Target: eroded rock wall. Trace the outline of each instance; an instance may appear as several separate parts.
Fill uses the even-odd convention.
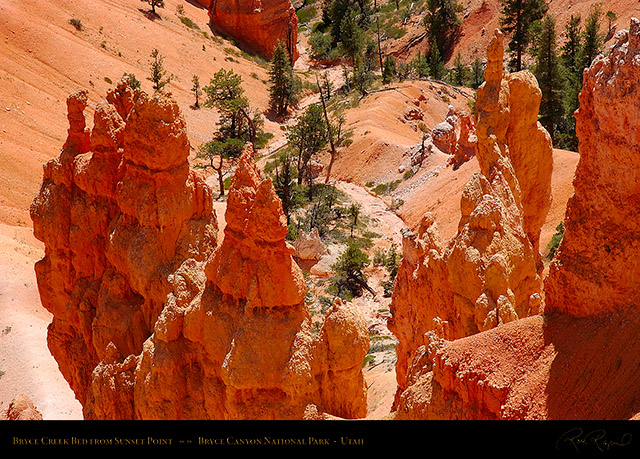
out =
[[[288,50],[293,62],[300,56],[296,47],[297,39],[297,28],[298,22],[295,10],[290,0],[197,0],[209,9],[210,23],[213,28],[236,40],[243,46],[269,59],[272,57],[274,48],[279,41],[283,42]]]
[[[637,311],[638,299],[638,208],[640,155],[638,134],[640,126],[637,112],[640,48],[640,21],[632,19],[630,29],[619,32],[607,55],[598,56],[585,72],[579,110],[576,115],[580,160],[574,181],[575,195],[570,199],[565,220],[566,229],[561,246],[562,253],[557,253],[545,283],[546,305],[545,314],[523,319],[459,340],[447,341],[431,335],[413,362],[428,361],[429,365],[415,365],[410,385],[401,398],[396,417],[405,419],[636,419],[640,410],[640,392],[636,380],[640,342],[636,339],[640,329]]]
[[[416,232],[406,231],[403,240],[403,261],[398,272],[391,306],[392,316],[390,328],[399,340],[397,367],[398,389],[396,403],[415,378],[411,373],[422,365],[430,365],[425,349],[433,345],[435,338],[453,340],[481,332],[543,311],[541,265],[538,249],[539,232],[550,202],[552,151],[549,136],[536,121],[540,95],[535,78],[527,71],[507,76],[502,74],[503,36],[497,30],[487,52],[488,62],[483,86],[478,90],[476,126],[477,140],[477,158],[482,172],[473,176],[464,188],[461,203],[461,218],[457,235],[447,244],[440,240],[434,219],[427,213]],[[530,148],[528,137],[544,139],[540,147]],[[514,121],[514,117],[526,119]]]
[[[31,208],[35,235],[45,243],[45,257],[35,266],[42,303],[54,316],[48,335],[48,346],[83,407],[85,419],[301,419],[307,409],[346,418],[365,417],[366,393],[361,366],[369,347],[368,331],[360,310],[338,300],[326,314],[323,328],[314,335],[305,301],[306,285],[301,271],[292,259],[294,249],[285,242],[287,222],[270,180],[263,180],[255,164],[252,147],[245,148],[229,191],[224,240],[217,246],[217,220],[209,187],[188,165],[189,148],[184,120],[173,97],[159,92],[151,96],[131,89],[126,79],[96,108],[93,129],[87,129],[83,113],[88,101],[84,90],[69,97],[69,137],[60,155],[45,165],[44,183]]]

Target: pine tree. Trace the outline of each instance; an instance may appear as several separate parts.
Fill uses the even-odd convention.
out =
[[[584,31],[583,30],[581,53],[581,65],[583,69],[589,67],[594,59],[601,51],[604,41],[604,36],[599,30],[602,16],[602,12],[600,4],[597,4],[591,7],[590,13],[586,21]]]
[[[364,60],[361,56],[356,56],[355,60],[352,74],[351,79],[351,84],[360,92],[362,97],[366,96],[368,90],[372,83],[374,79],[373,73],[371,71],[367,66]]]
[[[170,82],[172,78],[171,76],[165,77],[166,73],[167,73],[164,67],[164,57],[159,53],[158,49],[153,49],[149,63],[150,66],[151,76],[146,78],[153,83],[153,90],[157,92],[161,90]]]
[[[396,60],[394,56],[390,55],[386,59],[384,63],[384,67],[382,73],[382,80],[384,84],[389,83],[395,79],[396,71]]]
[[[355,6],[351,6],[346,12],[345,16],[342,19],[340,27],[340,45],[343,52],[352,62],[355,62],[356,56],[362,53],[365,46],[365,35],[364,31],[360,25],[358,19],[358,10]]]
[[[211,80],[209,85],[205,86],[203,90],[207,97],[204,103],[205,107],[216,108],[219,114],[218,129],[211,141],[204,144],[200,150],[199,157],[209,159],[208,165],[218,172],[220,191],[220,196],[224,196],[223,174],[224,160],[238,156],[246,142],[255,143],[261,121],[258,115],[249,113],[249,102],[242,87],[242,77],[231,70],[220,69]],[[218,166],[214,162],[214,158],[218,158]]]
[[[191,90],[194,94],[195,100],[194,105],[195,109],[200,107],[199,102],[199,98],[202,94],[199,78],[197,75],[193,75],[192,79],[192,83],[193,85]]]
[[[149,4],[152,8],[152,13],[157,15],[156,11],[156,7],[164,8],[164,0],[141,0],[141,1]]]
[[[439,56],[449,56],[453,45],[462,25],[462,21],[457,16],[457,12],[459,8],[457,0],[428,0],[424,21],[432,45],[435,41]]]
[[[564,86],[564,76],[560,64],[560,60],[557,54],[557,48],[555,26],[555,21],[552,16],[546,15],[542,23],[541,33],[538,39],[538,43],[535,68],[534,73],[538,81],[542,94],[542,98],[540,106],[539,117],[540,122],[547,130],[554,141],[556,140],[557,128],[561,123],[563,119],[564,111],[562,103]]]
[[[472,65],[472,87],[477,88],[481,86],[484,81],[484,68],[481,60],[477,56]]]
[[[314,155],[321,151],[326,146],[328,139],[326,122],[324,116],[323,108],[319,105],[310,105],[299,118],[296,124],[287,130],[287,139],[290,145],[294,145],[297,150],[297,166],[298,174],[297,181],[300,186],[306,178],[311,189],[312,183],[308,168],[309,163]]]
[[[564,121],[565,128],[560,146],[573,151],[577,151],[578,142],[575,131],[575,121],[574,112],[579,108],[579,101],[578,97],[582,86],[582,78],[583,68],[581,62],[581,28],[580,24],[581,20],[580,16],[574,16],[572,15],[565,26],[565,41],[562,47],[561,57],[561,61],[566,73],[566,89],[564,99],[565,123]]]
[[[427,56],[421,54],[420,50],[417,56],[409,63],[410,71],[415,74],[419,78],[425,78],[429,76],[431,72],[430,71],[429,64]]]
[[[429,64],[430,74],[432,78],[436,80],[440,80],[444,75],[446,70],[444,66],[440,52],[435,39],[432,39],[430,51],[429,56]]]
[[[285,114],[289,106],[294,105],[298,102],[301,85],[299,80],[294,74],[289,55],[283,43],[279,40],[275,47],[269,70],[270,96],[269,104],[277,115],[281,116]]]
[[[547,7],[543,0],[502,0],[503,4],[503,8],[501,12],[501,26],[503,31],[511,36],[508,47],[510,51],[514,53],[514,58],[512,62],[512,68],[516,71],[522,70],[522,58],[530,42],[531,38],[529,28],[532,23],[542,18],[546,11]]]
[[[462,86],[465,84],[466,80],[467,69],[462,60],[462,56],[459,51],[454,59],[453,66],[453,79],[454,83],[458,86]]]

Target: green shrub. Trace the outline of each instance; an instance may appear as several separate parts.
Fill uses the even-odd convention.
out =
[[[198,25],[191,20],[191,19],[184,16],[180,16],[179,18],[182,23],[189,28],[197,30],[200,30]]]
[[[556,233],[552,237],[547,247],[549,251],[548,259],[552,260],[562,240],[565,229],[563,222],[560,222],[556,228]]]
[[[361,295],[363,288],[366,288],[366,280],[362,271],[370,262],[368,256],[358,248],[355,244],[351,243],[338,259],[332,267],[336,273],[332,280],[332,284],[329,289],[330,293],[333,293],[348,301],[357,296]]]

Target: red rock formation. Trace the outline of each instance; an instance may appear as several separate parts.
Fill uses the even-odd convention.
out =
[[[97,107],[92,132],[87,131],[81,114],[86,104],[85,91],[69,97],[70,136],[60,156],[45,165],[45,181],[31,208],[35,235],[45,243],[45,257],[36,268],[42,302],[54,316],[48,335],[49,347],[89,419],[301,419],[309,403],[321,411],[345,418],[365,417],[366,401],[361,365],[369,347],[366,325],[358,309],[338,301],[328,313],[321,333],[314,337],[305,301],[306,285],[301,271],[292,259],[293,248],[285,242],[287,227],[281,204],[270,181],[262,179],[254,162],[252,148],[245,149],[229,193],[224,240],[216,247],[218,225],[212,205],[212,191],[189,167],[186,126],[175,101],[169,96],[158,92],[152,97],[131,89],[125,81]]]
[[[11,421],[22,420],[32,421],[37,420],[42,420],[43,418],[41,413],[37,409],[32,401],[28,397],[23,394],[18,394],[8,406],[6,413],[2,413],[3,416],[0,419],[11,420]]]
[[[471,116],[464,111],[456,114],[459,121],[459,134],[454,148],[452,154],[453,155],[449,162],[455,170],[456,169],[476,155],[477,145],[477,136],[476,136],[474,123]]]
[[[290,0],[198,0],[201,4],[209,9],[211,27],[238,41],[241,45],[271,60],[274,48],[280,40],[286,45],[293,62],[300,56],[296,46],[298,20]]]
[[[502,34],[497,32],[488,51],[486,82],[478,91],[477,110],[477,156],[482,174],[475,174],[466,185],[461,200],[462,217],[457,235],[447,244],[441,243],[432,215],[426,214],[416,233],[407,232],[403,240],[403,261],[398,272],[391,305],[392,317],[389,327],[399,340],[397,367],[398,391],[396,401],[412,382],[411,367],[424,357],[423,349],[430,344],[429,331],[441,338],[453,340],[483,331],[511,321],[542,312],[542,286],[540,257],[536,250],[540,226],[530,228],[531,236],[524,230],[527,225],[526,216],[532,207],[529,200],[523,200],[521,190],[525,188],[544,195],[541,201],[549,203],[551,169],[535,170],[552,162],[552,151],[550,143],[532,150],[532,158],[512,162],[512,152],[520,152],[524,147],[521,143],[525,132],[538,133],[543,128],[535,123],[517,123],[510,120],[510,104],[533,111],[519,116],[536,119],[540,99],[535,78],[527,71],[502,78]],[[523,100],[511,101],[511,87],[521,84],[513,95]],[[527,181],[534,178],[542,183],[536,185]],[[547,209],[534,208],[546,214]]]
[[[399,402],[398,419],[632,419],[640,413],[640,392],[636,380],[640,354],[637,279],[640,275],[638,237],[640,181],[639,118],[637,113],[637,95],[640,72],[637,62],[640,55],[640,21],[632,19],[629,31],[621,31],[607,57],[599,55],[585,72],[579,110],[576,115],[580,160],[574,181],[575,193],[568,205],[564,238],[545,282],[546,315],[519,320],[491,330],[451,342],[431,338],[414,361],[428,360],[432,365],[415,365],[411,374],[411,384]]]

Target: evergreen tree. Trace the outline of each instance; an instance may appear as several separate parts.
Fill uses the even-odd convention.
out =
[[[382,80],[384,84],[389,83],[395,79],[396,69],[396,60],[394,56],[390,55],[391,56],[387,56],[382,73]]]
[[[462,56],[459,51],[454,59],[453,66],[453,81],[455,85],[459,86],[463,86],[466,81],[467,70],[466,66],[462,63]]]
[[[599,31],[602,14],[600,3],[591,7],[590,13],[586,21],[582,37],[581,58],[581,65],[583,69],[589,67],[594,59],[601,51],[604,41],[604,35]]]
[[[410,72],[414,73],[419,78],[425,78],[429,76],[431,72],[430,73],[429,62],[426,56],[421,54],[419,51],[418,54],[409,64]]]
[[[157,15],[156,11],[156,7],[164,8],[164,0],[141,0],[142,2],[147,3],[152,7],[152,13]]]
[[[342,19],[340,27],[340,45],[343,52],[352,62],[355,62],[356,56],[362,53],[365,46],[365,33],[358,21],[358,17],[359,15],[357,7],[354,5],[347,9],[345,16]]]
[[[199,78],[197,75],[193,75],[192,79],[192,83],[193,85],[191,90],[194,94],[195,100],[194,105],[195,109],[200,107],[199,102],[199,98],[202,94]]]
[[[323,108],[319,105],[310,105],[299,118],[296,124],[288,129],[287,134],[287,141],[297,149],[297,181],[298,185],[302,184],[306,178],[311,189],[313,184],[308,165],[313,156],[321,151],[326,146],[328,139],[327,127],[324,115]]]
[[[429,56],[429,64],[430,74],[433,79],[438,80],[442,79],[446,71],[442,59],[440,52],[435,39],[432,39],[430,51]]]
[[[503,8],[501,12],[501,26],[503,31],[511,36],[508,47],[510,51],[514,53],[514,57],[512,63],[512,68],[516,71],[522,70],[522,58],[530,42],[531,37],[529,29],[530,25],[536,21],[541,19],[546,11],[547,7],[543,0],[502,0],[503,4]]]
[[[279,40],[275,47],[269,70],[270,96],[269,104],[276,114],[280,116],[285,114],[289,106],[293,105],[297,103],[301,86],[300,80],[294,74],[289,55],[283,43]]]
[[[554,141],[556,140],[557,128],[562,122],[564,113],[563,104],[564,77],[557,52],[555,21],[552,16],[546,15],[542,23],[542,27],[538,42],[536,61],[534,72],[539,84],[542,94],[539,115],[539,119]]]
[[[581,20],[580,16],[574,16],[572,15],[565,26],[565,41],[562,47],[561,57],[561,61],[566,73],[566,87],[564,100],[565,122],[565,129],[559,146],[573,151],[577,151],[578,142],[575,131],[575,120],[574,113],[579,107],[579,102],[578,98],[582,84],[582,77],[583,69],[581,61],[581,28],[580,24]]]
[[[462,22],[457,16],[457,12],[459,8],[457,0],[428,0],[424,21],[431,43],[435,43],[439,56],[445,56],[449,55],[460,30]]]
[[[170,76],[166,77],[166,71],[164,67],[164,57],[159,53],[158,49],[153,49],[151,54],[151,58],[149,62],[151,74],[147,79],[153,83],[153,88],[154,92],[162,90],[171,80],[173,78]]]
[[[333,40],[334,47],[343,40],[343,32],[342,21],[347,18],[347,14],[351,9],[355,14],[355,18],[359,27],[364,28],[369,22],[372,12],[370,0],[328,0],[324,2],[322,19],[325,25],[329,27],[329,31]]]
[[[200,150],[200,157],[209,159],[209,166],[218,172],[220,191],[220,196],[224,196],[223,175],[224,160],[237,156],[248,141],[255,144],[258,128],[262,122],[259,115],[249,113],[249,102],[242,87],[242,77],[231,70],[220,69],[203,89],[207,97],[204,103],[205,107],[216,108],[219,114],[218,129],[211,141],[204,144]],[[214,165],[214,158],[218,157],[218,164]]]
[[[484,67],[480,59],[476,57],[472,65],[472,87],[476,89],[481,86],[484,81]]]
[[[374,78],[373,74],[366,64],[364,58],[360,56],[356,56],[353,69],[351,80],[351,84],[360,92],[362,97],[366,96],[369,88],[373,82]]]
[[[336,273],[332,280],[334,290],[338,295],[344,299],[349,300],[353,297],[361,294],[363,289],[370,289],[366,282],[366,278],[363,272],[364,268],[369,265],[370,261],[367,255],[354,243],[350,243],[347,248],[332,267]]]

